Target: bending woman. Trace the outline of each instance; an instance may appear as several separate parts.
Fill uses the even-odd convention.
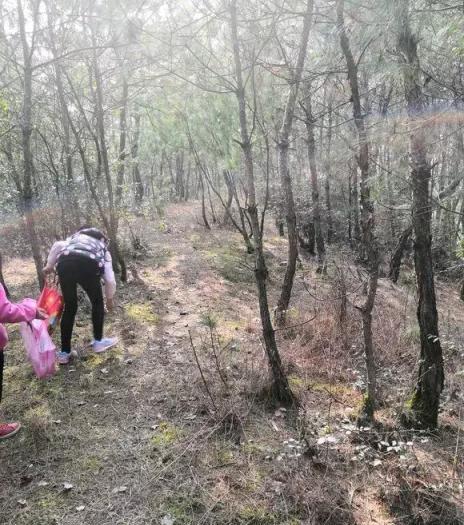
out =
[[[51,248],[44,271],[45,274],[51,273],[56,268],[64,300],[64,310],[61,322],[61,350],[57,356],[59,364],[68,364],[71,356],[71,342],[75,318],[78,306],[77,285],[81,286],[90,299],[92,307],[93,340],[92,345],[94,352],[98,353],[103,352],[114,346],[117,342],[117,338],[103,338],[104,316],[105,312],[102,288],[102,279],[104,283],[106,301],[108,310],[112,310],[116,284],[115,278],[112,266],[112,259],[108,247],[109,242],[103,233],[95,228],[83,228],[64,241],[57,241]]]

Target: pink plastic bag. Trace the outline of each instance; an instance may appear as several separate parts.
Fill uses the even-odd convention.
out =
[[[56,347],[51,339],[47,329],[47,322],[42,320],[36,319],[28,323],[24,322],[20,322],[20,331],[26,350],[29,359],[36,375],[40,380],[51,376],[56,372]]]

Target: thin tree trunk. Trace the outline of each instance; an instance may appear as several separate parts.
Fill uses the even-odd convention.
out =
[[[92,51],[92,62],[95,79],[95,83],[96,117],[103,171],[105,178],[107,191],[109,214],[109,227],[108,236],[111,241],[112,249],[115,256],[113,263],[116,267],[119,265],[121,274],[120,275],[122,282],[127,281],[127,270],[125,261],[119,246],[118,233],[118,211],[115,206],[114,194],[109,163],[108,152],[105,129],[103,102],[103,89],[100,69],[99,68],[96,50],[96,44],[93,26],[91,33],[92,37],[92,44],[94,48]]]
[[[358,78],[358,67],[354,60],[346,31],[344,17],[344,0],[337,0],[337,22],[341,46],[347,65],[349,82],[352,96],[353,114],[358,135],[359,149],[357,159],[361,174],[361,182],[360,189],[362,242],[363,252],[367,261],[368,277],[367,296],[364,304],[359,308],[362,315],[364,349],[367,372],[367,393],[360,418],[360,423],[373,421],[376,402],[376,368],[372,335],[372,313],[374,306],[378,283],[379,263],[378,245],[374,230],[375,226],[374,206],[370,198],[369,173],[369,146],[364,116],[362,112]]]
[[[176,196],[179,201],[183,201],[185,197],[185,193],[184,170],[184,153],[182,152],[176,154],[175,165],[175,188]]]
[[[431,226],[432,206],[430,195],[431,167],[427,157],[425,124],[421,121],[424,110],[420,64],[417,50],[417,40],[410,27],[410,11],[409,0],[396,0],[397,18],[399,25],[397,47],[403,62],[403,79],[410,125],[409,129],[411,173],[411,180],[413,199],[412,220],[414,235],[414,254],[418,293],[418,305],[417,312],[421,345],[419,374],[416,389],[411,402],[411,414],[405,415],[403,422],[428,429],[437,427],[440,394],[444,384],[444,373],[442,351],[439,336],[431,246],[432,242]]]
[[[231,220],[231,209],[234,197],[233,182],[231,179],[231,174],[229,170],[223,170],[223,176],[227,189],[228,194],[226,203],[225,204],[225,209],[223,219],[223,225],[228,225]]]
[[[307,0],[302,32],[296,67],[291,79],[291,84],[281,127],[279,131],[277,147],[278,153],[278,168],[281,181],[281,186],[285,196],[288,243],[288,256],[286,270],[276,311],[276,320],[280,323],[285,322],[285,314],[289,305],[292,291],[298,253],[298,234],[292,183],[288,165],[289,138],[291,134],[296,102],[307,52],[308,41],[312,22],[313,8],[313,0]]]
[[[319,196],[319,189],[318,172],[316,160],[316,149],[314,129],[314,118],[312,112],[310,85],[308,85],[304,104],[302,104],[305,114],[305,123],[307,131],[307,141],[308,157],[310,169],[310,176],[313,211],[313,219],[315,234],[315,238],[318,260],[318,264],[317,273],[325,273],[326,269],[325,252],[325,245],[322,231],[321,216]]]
[[[134,115],[134,133],[131,150],[131,154],[133,165],[132,171],[132,175],[134,183],[134,196],[137,207],[141,205],[144,195],[144,188],[139,167],[138,154],[140,135],[140,126],[141,116],[137,111]]]
[[[283,403],[291,404],[296,401],[291,390],[283,368],[275,337],[275,333],[272,323],[269,308],[267,290],[267,284],[268,272],[264,253],[263,242],[258,213],[256,198],[252,146],[248,130],[247,117],[247,106],[242,71],[237,22],[237,0],[231,0],[229,7],[230,11],[230,23],[235,70],[236,89],[235,93],[238,105],[241,141],[240,145],[243,153],[248,199],[248,214],[250,218],[255,246],[255,278],[258,291],[258,297],[264,344],[273,380],[272,389],[276,399]]]
[[[385,146],[385,154],[386,176],[387,195],[388,201],[389,209],[389,218],[390,232],[391,240],[394,240],[396,237],[396,224],[394,206],[395,203],[393,193],[392,177],[390,155],[390,151],[388,147],[389,146]]]
[[[327,232],[327,243],[330,244],[333,242],[334,236],[333,219],[332,215],[331,194],[330,184],[331,174],[331,168],[332,160],[331,156],[332,142],[332,128],[333,122],[332,101],[330,98],[328,108],[328,119],[327,142],[327,151],[325,167],[325,192],[326,210]]]
[[[211,215],[213,223],[214,224],[216,224],[217,220],[216,215],[213,204],[210,188],[210,184],[207,184],[208,198],[211,211]]]
[[[124,187],[125,167],[127,154],[126,150],[127,132],[127,111],[128,95],[129,91],[127,79],[124,71],[122,77],[122,94],[120,103],[119,118],[119,144],[118,165],[116,183],[116,208],[120,210],[123,195]],[[115,217],[116,222],[118,222],[118,217]]]
[[[408,226],[402,233],[399,240],[391,259],[390,263],[389,274],[389,278],[393,283],[397,283],[399,277],[401,266],[402,260],[409,243],[409,240],[412,234],[412,226]]]
[[[206,212],[205,197],[205,191],[203,175],[201,172],[201,169],[198,169],[198,174],[201,191],[201,206],[203,222],[206,229],[210,230],[211,228],[208,221]]]
[[[358,171],[358,167],[357,162],[353,163],[349,162],[349,168],[351,171],[351,187],[352,217],[352,237],[356,248],[360,247],[361,232],[359,216],[360,216],[359,209],[359,190]]]
[[[348,194],[348,207],[347,211],[348,235],[349,244],[351,249],[353,249],[353,218],[352,220],[353,212],[353,207],[352,200],[353,202],[352,181],[352,171],[353,170],[349,169],[348,174],[348,182],[347,186]]]
[[[25,19],[21,0],[17,0],[20,35],[22,47],[24,66],[23,72],[24,76],[23,83],[23,103],[20,124],[22,139],[23,163],[23,179],[21,199],[22,209],[30,242],[37,275],[40,288],[42,288],[44,283],[43,271],[43,264],[35,222],[34,215],[34,199],[32,185],[34,167],[31,146],[32,124],[32,51],[29,46],[27,39]]]
[[[53,22],[55,18],[55,3],[52,1],[46,5],[47,11],[48,30],[52,53],[54,60],[54,65],[56,85],[60,107],[60,118],[63,135],[63,142],[65,157],[66,199],[70,209],[66,210],[72,215],[74,229],[79,226],[81,215],[78,196],[77,196],[76,187],[73,170],[73,160],[70,129],[68,118],[67,104],[64,90],[62,64],[58,59],[59,53],[56,47],[55,35],[53,27]]]

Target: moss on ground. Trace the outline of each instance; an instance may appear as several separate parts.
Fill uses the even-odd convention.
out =
[[[420,329],[417,323],[407,327],[402,334],[401,337],[405,343],[410,344],[415,344],[420,343]]]
[[[92,473],[96,473],[100,471],[102,467],[102,460],[98,456],[92,455],[88,455],[90,456],[85,456],[80,460],[79,465],[81,472],[86,473],[84,472]]]
[[[179,440],[182,435],[182,430],[173,424],[166,421],[162,421],[158,426],[155,431],[155,435],[151,439],[151,443],[157,448],[162,449],[174,444]]]
[[[159,322],[160,318],[158,314],[153,311],[153,306],[149,303],[135,303],[126,306],[125,311],[128,317],[132,320],[139,323],[144,324],[155,324]]]
[[[254,264],[254,256],[246,253],[244,247],[233,243],[226,245],[216,244],[202,251],[212,268],[214,270],[226,280],[232,283],[250,284],[254,282],[253,268]]]

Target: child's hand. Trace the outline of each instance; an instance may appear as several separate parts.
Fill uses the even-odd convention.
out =
[[[36,318],[39,319],[44,320],[48,318],[48,314],[45,310],[41,308],[37,308],[36,314]]]
[[[44,267],[43,270],[42,269],[44,275],[46,276],[52,273],[53,273],[54,270],[53,267],[51,267],[47,265],[47,266]]]
[[[114,309],[114,299],[112,298],[106,300],[106,305],[108,312],[112,312]]]

